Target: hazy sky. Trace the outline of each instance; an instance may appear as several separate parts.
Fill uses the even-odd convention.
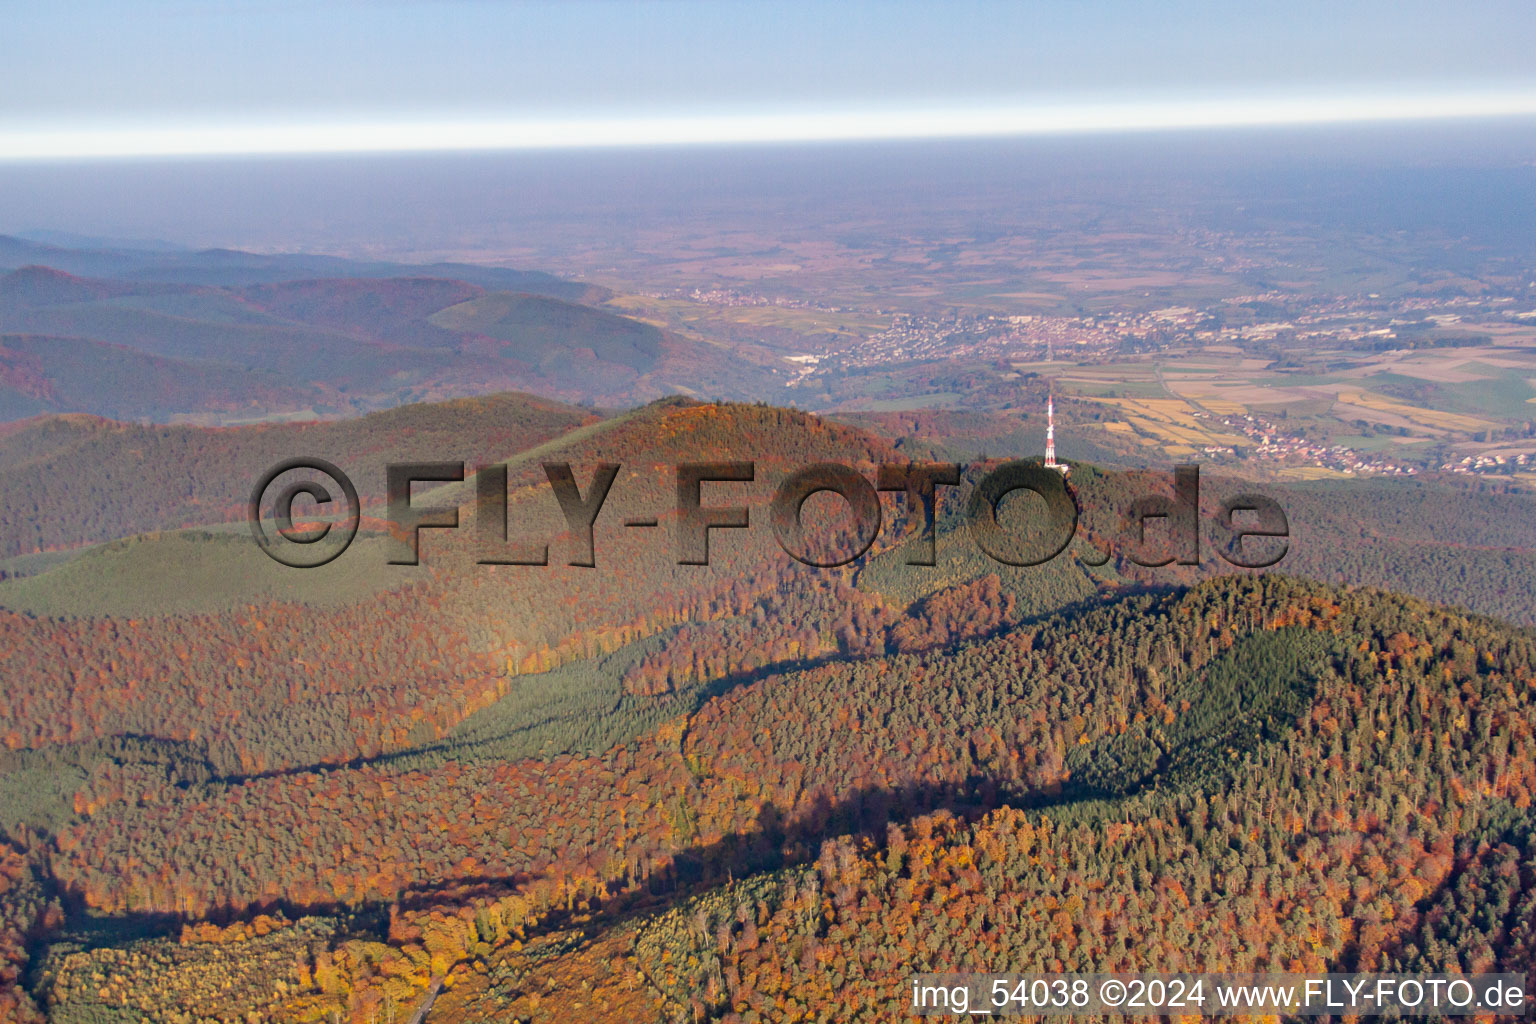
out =
[[[1178,103],[1227,104],[1221,124],[1251,108],[1259,121],[1328,110],[1413,114],[1435,97],[1456,97],[1445,113],[1536,111],[1536,4],[1515,0],[1464,4],[1402,0],[1270,3],[1216,2],[872,2],[786,3],[775,0],[588,0],[500,2],[433,0],[309,3],[292,0],[153,0],[134,2],[9,3],[0,22],[0,157],[73,152],[67,139],[107,132],[100,152],[132,152],[142,131],[278,130],[291,148],[320,148],[337,127],[367,125],[371,134],[354,148],[378,148],[393,123],[406,136],[442,122],[492,122],[539,123],[588,122],[571,141],[624,136],[623,122],[645,119],[635,133],[708,137],[744,117],[823,120],[823,133],[840,136],[865,117],[918,118],[927,110],[937,131],[958,112],[1010,108],[1015,129],[1034,123],[1017,111],[1064,106],[1069,120],[1095,104],[1120,111],[1101,119],[1114,128],[1135,104],[1159,103],[1151,119],[1177,122]],[[196,142],[141,137],[146,152],[197,149]],[[453,148],[460,137],[449,132],[424,148]],[[238,152],[246,135],[209,148]],[[714,117],[679,130],[676,118]],[[783,120],[762,131],[796,133]]]

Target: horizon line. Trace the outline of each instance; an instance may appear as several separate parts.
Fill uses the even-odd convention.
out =
[[[1213,100],[1173,100],[871,110],[550,119],[468,119],[329,122],[45,129],[0,127],[0,163],[183,157],[281,156],[634,148],[757,144],[966,139],[1113,134],[1184,130],[1317,126],[1373,122],[1410,122],[1536,116],[1536,89],[1425,94],[1333,96],[1287,96]]]

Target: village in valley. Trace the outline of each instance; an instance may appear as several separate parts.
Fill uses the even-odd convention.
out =
[[[632,301],[665,302],[671,318],[733,320],[745,331],[771,324],[785,398],[803,406],[848,411],[936,407],[1038,411],[1039,402],[1022,391],[1046,380],[1066,402],[1067,447],[1085,438],[1148,459],[1192,458],[1288,476],[1410,476],[1443,473],[1536,478],[1536,314],[1522,296],[1334,296],[1305,300],[1272,292],[1238,295],[1201,306],[1173,305],[1138,311],[1018,313],[957,306],[940,312],[861,307],[738,288],[697,289]]]

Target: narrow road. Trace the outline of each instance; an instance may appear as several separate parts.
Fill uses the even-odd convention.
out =
[[[427,1014],[441,990],[444,980],[442,976],[436,976],[431,979],[429,987],[421,1004],[406,1024],[423,1024]]]

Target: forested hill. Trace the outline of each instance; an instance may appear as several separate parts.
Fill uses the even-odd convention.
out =
[[[496,461],[599,420],[593,411],[525,394],[505,394],[407,406],[350,419],[222,428],[125,423],[88,416],[44,416],[0,427],[0,558],[69,548],[153,531],[242,521],[252,485],[275,463],[298,456],[329,459],[356,477],[361,496],[382,500],[386,463],[459,460],[477,464]]]
[[[1285,576],[1312,545],[1344,571],[1514,616],[1530,614],[1528,519],[1481,516],[1463,534],[1448,502],[1414,518],[1377,492],[1275,492],[1292,517],[1294,552],[1266,575],[1232,575],[1210,546],[1202,567],[1140,567],[1127,557],[1122,511],[1140,496],[1172,489],[1166,475],[1073,470],[1084,533],[1061,557],[1037,568],[1006,567],[981,553],[963,512],[981,463],[941,502],[935,566],[909,564],[915,511],[889,494],[883,533],[864,557],[834,571],[801,565],[779,548],[765,510],[776,485],[795,469],[836,461],[873,480],[877,466],[901,462],[899,440],[774,407],[665,400],[613,415],[513,395],[402,409],[345,422],[207,430],[53,418],[12,427],[0,440],[6,522],[43,524],[60,546],[132,532],[109,543],[14,557],[0,588],[0,987],[16,1013],[90,1022],[129,1008],[154,1020],[387,1020],[448,978],[432,1019],[570,1019],[586,991],[625,1019],[882,1018],[885,982],[911,965],[968,956],[1121,965],[1192,928],[1227,965],[1417,963],[1439,955],[1447,928],[1482,934],[1478,963],[1519,963],[1532,780],[1532,638],[1520,628],[1402,596]],[[375,468],[395,458],[506,461],[508,536],[547,536],[550,565],[480,565],[476,508],[455,531],[427,531],[419,567],[388,565]],[[265,558],[231,517],[268,456],[319,453],[357,471],[367,524],[354,547],[324,570],[289,570]],[[673,539],[679,461],[754,461],[754,480],[707,485],[706,506],[750,505],[753,527],[715,533],[709,566],[679,564]],[[594,534],[595,567],[572,564],[573,538],[540,463],[569,462],[584,495],[599,463],[621,466]],[[1508,558],[1476,578],[1427,572],[1382,538],[1441,552],[1506,545]],[[1249,482],[1211,476],[1202,491],[1201,521]],[[417,491],[423,505],[469,500],[481,481]],[[1501,917],[1469,912],[1484,887],[1497,887]],[[818,542],[847,534],[807,505]],[[658,516],[655,531],[623,525],[640,513]],[[1416,501],[1458,493],[1416,484]],[[35,509],[64,504],[57,528]]]
[[[102,1004],[99,976],[131,1002],[162,990],[193,1006],[200,978],[229,978],[222,998],[282,1020],[412,1005],[438,975],[452,978],[433,1019],[607,1020],[890,1020],[913,970],[1247,970],[1532,969],[1530,803],[1536,788],[1536,645],[1528,634],[1402,598],[1272,577],[1218,579],[1184,593],[1130,597],[989,637],[769,674],[632,729],[603,752],[519,759],[513,738],[401,759],[244,779],[216,778],[143,751],[122,767],[82,764],[74,817],[60,823],[48,867],[58,885],[105,911],[191,918],[189,928],[118,951],[76,952],[67,944],[43,955],[38,996],[79,1014]],[[245,969],[253,956],[279,972],[281,990]],[[345,907],[388,909],[374,931]]]
[[[350,415],[421,401],[526,389],[567,401],[627,405],[683,390],[725,399],[778,394],[787,376],[780,356],[748,340],[728,345],[627,315],[607,289],[538,272],[445,263],[415,266],[302,255],[180,250],[64,249],[0,236],[0,422],[49,413],[84,413],[138,421],[231,424],[268,420]]]
[[[525,1021],[557,1021],[581,1005],[662,1021],[900,1020],[911,974],[932,971],[1536,971],[1536,818],[1532,817],[1536,650],[1530,635],[1440,612],[1417,601],[1285,581],[1220,581],[1169,601],[1134,600],[1033,632],[1028,646],[1043,663],[1037,690],[993,649],[980,683],[962,651],[941,666],[892,663],[866,676],[878,710],[843,712],[810,704],[803,717],[837,716],[820,741],[855,772],[880,756],[847,749],[904,751],[918,736],[963,760],[927,776],[988,780],[955,788],[942,808],[924,814],[919,790],[865,790],[822,811],[830,837],[787,858],[789,863],[635,917],[591,912],[590,922],[512,945],[470,950],[478,965],[436,1010],[449,1022],[508,1014]],[[1037,773],[1026,794],[988,797],[997,762],[1012,747]],[[725,759],[700,757],[703,777],[745,778],[721,766],[752,758],[740,745]],[[814,698],[785,679],[779,709]],[[992,705],[973,691],[1012,687],[1009,699]],[[793,811],[768,834],[796,836]],[[777,750],[777,730],[754,746]]]
[[[584,472],[593,462],[616,461],[658,479],[679,462],[724,457],[760,461],[780,477],[807,462],[809,436],[820,435],[819,457],[862,466],[873,479],[874,463],[906,462],[907,438],[898,433],[881,434],[770,407],[665,400],[616,416],[525,394],[410,405],[358,418],[222,428],[141,425],[81,416],[47,416],[0,426],[0,576],[33,573],[65,556],[13,561],[156,531],[240,523],[253,481],[278,460],[315,455],[340,465],[355,479],[365,503],[376,512],[383,496],[384,464],[393,461],[462,461],[472,468],[538,450],[519,470],[536,484],[540,459],[567,460]],[[1322,484],[1266,482],[1257,487],[1286,509],[1292,537],[1280,570],[1343,584],[1380,586],[1518,622],[1536,625],[1536,498],[1516,490],[1480,491],[1457,480],[1383,480]],[[1211,523],[1222,499],[1255,487],[1238,478],[1206,474],[1201,494],[1202,569],[1191,574],[1176,565],[1142,572],[1112,541],[1124,531],[1119,516],[1142,494],[1173,494],[1169,473],[1101,472],[1081,465],[1071,481],[1084,512],[1083,533],[1116,554],[1112,573],[1088,573],[1072,551],[1054,571],[1017,570],[980,556],[966,528],[965,498],[990,461],[967,475],[965,487],[942,489],[941,564],[930,571],[909,570],[906,552],[869,564],[860,584],[904,603],[995,572],[1029,614],[1088,597],[1103,582],[1189,583],[1228,566],[1217,554]],[[627,484],[619,483],[613,505],[640,501]],[[902,499],[885,497],[887,516],[906,513]],[[29,607],[6,599],[0,592],[0,606]]]

